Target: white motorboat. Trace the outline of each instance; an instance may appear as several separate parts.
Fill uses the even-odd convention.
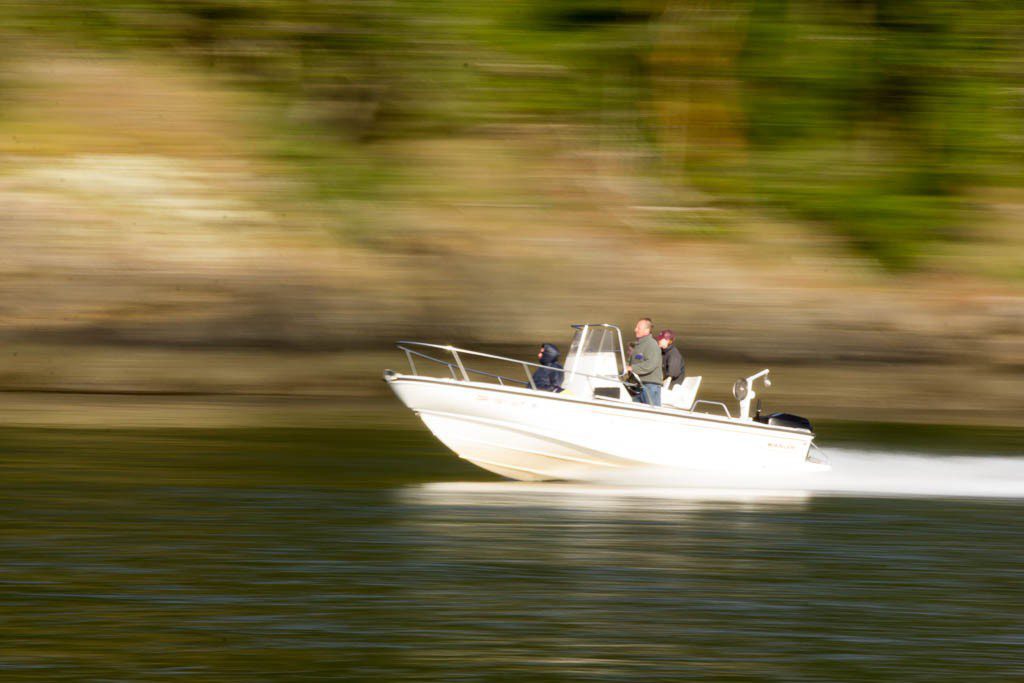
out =
[[[697,399],[701,377],[689,377],[672,391],[663,390],[662,407],[633,402],[629,389],[621,330],[610,324],[578,324],[566,360],[561,393],[537,390],[531,375],[539,364],[442,345],[406,341],[397,343],[408,359],[410,372],[384,371],[384,379],[404,404],[418,414],[432,433],[459,456],[485,469],[516,480],[601,480],[624,468],[655,467],[738,473],[820,471],[830,469],[826,457],[812,451],[814,434],[807,419],[783,413],[750,415],[756,381],[770,387],[767,369],[736,381],[732,391],[739,405],[735,416],[724,403]],[[516,369],[518,377],[504,375],[501,367]],[[440,371],[441,376],[424,372],[428,367]]]

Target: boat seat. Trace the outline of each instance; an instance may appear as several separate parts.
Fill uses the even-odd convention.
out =
[[[673,389],[669,389],[670,379],[666,379],[663,387],[662,396],[662,404],[686,410],[690,410],[695,402],[699,387],[703,376],[693,376],[687,377]]]

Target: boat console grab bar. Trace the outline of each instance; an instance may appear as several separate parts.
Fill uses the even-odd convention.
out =
[[[714,405],[722,407],[727,417],[732,418],[731,414],[728,408],[724,403],[717,401],[712,401],[700,399],[695,401],[692,406],[692,409],[695,409],[699,404],[703,404]]]

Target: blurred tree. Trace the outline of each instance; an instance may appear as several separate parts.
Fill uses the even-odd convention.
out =
[[[893,0],[829,2],[814,0],[757,0],[703,5],[682,1],[666,13],[668,23],[655,50],[664,146],[701,186],[724,195],[766,202],[833,226],[888,267],[912,266],[916,252],[929,241],[962,237],[967,220],[965,197],[970,189],[990,182],[1019,183],[1018,162],[1021,151],[1021,11],[1002,3],[959,3],[940,0]]]
[[[140,50],[191,59],[240,84],[263,92],[278,110],[274,153],[300,162],[329,194],[372,193],[386,184],[387,173],[403,166],[366,149],[366,142],[476,132],[485,123],[575,122],[582,131],[632,130],[613,139],[650,144],[668,164],[660,169],[727,200],[763,203],[814,220],[893,268],[913,266],[915,255],[930,242],[969,236],[968,192],[984,184],[1020,184],[1024,8],[991,0],[966,3],[947,0],[528,0],[512,3],[394,0],[79,0],[38,0],[0,4],[0,19],[9,32],[82,40],[111,49]]]

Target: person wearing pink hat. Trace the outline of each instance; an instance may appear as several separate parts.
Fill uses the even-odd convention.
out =
[[[665,329],[660,332],[656,340],[662,351],[662,358],[663,374],[666,379],[671,379],[668,389],[673,389],[685,379],[685,368],[683,356],[679,350],[674,344],[675,340],[675,333],[670,329]]]

